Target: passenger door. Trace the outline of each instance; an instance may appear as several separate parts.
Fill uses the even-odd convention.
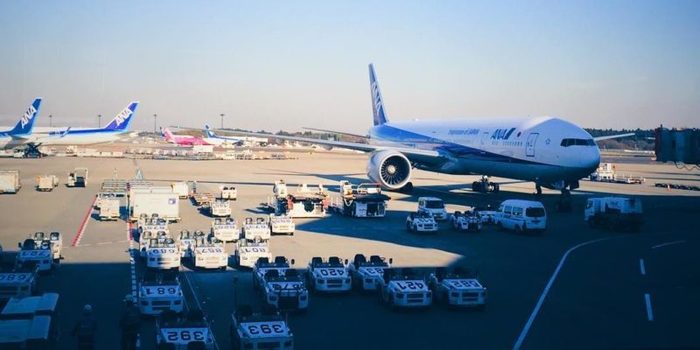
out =
[[[534,157],[535,155],[535,146],[539,133],[530,133],[527,140],[526,145],[526,156],[529,157]]]

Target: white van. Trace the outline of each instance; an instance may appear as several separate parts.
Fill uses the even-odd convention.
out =
[[[537,231],[544,231],[546,228],[547,216],[545,208],[542,203],[537,201],[517,200],[507,200],[502,202],[496,214],[496,224],[502,228],[514,230],[518,232]]]

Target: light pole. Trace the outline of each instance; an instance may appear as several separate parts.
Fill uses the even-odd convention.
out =
[[[51,114],[49,115],[50,127],[52,127],[52,115]]]
[[[223,122],[223,119],[225,115],[226,114],[222,113],[220,114],[221,120],[221,128],[222,130],[224,126]]]
[[[102,115],[100,114],[98,114],[98,128],[102,127],[101,126],[101,119]]]
[[[153,115],[154,119],[154,126],[153,133],[156,134],[157,132],[157,114],[154,113]]]

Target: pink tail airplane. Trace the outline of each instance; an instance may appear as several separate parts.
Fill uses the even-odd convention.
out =
[[[167,128],[162,128],[161,131],[163,137],[167,142],[172,143],[183,146],[204,145],[211,145],[200,137],[198,137],[187,135],[175,135]]]

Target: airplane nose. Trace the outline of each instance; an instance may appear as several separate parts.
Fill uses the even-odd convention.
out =
[[[584,167],[589,170],[590,170],[589,174],[593,172],[599,167],[600,161],[600,153],[599,149],[596,147],[591,149],[591,152],[586,152],[586,153],[583,160]]]

